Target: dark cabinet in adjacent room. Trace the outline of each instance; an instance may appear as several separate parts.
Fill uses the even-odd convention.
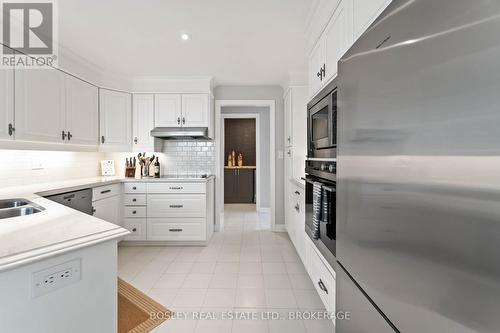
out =
[[[255,169],[227,168],[225,168],[224,179],[224,203],[254,203],[255,191]]]

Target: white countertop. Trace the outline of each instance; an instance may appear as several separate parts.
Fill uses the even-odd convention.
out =
[[[205,182],[214,177],[210,176],[206,178],[148,178],[140,179],[117,177],[99,177],[46,183],[0,189],[0,199],[25,198],[45,208],[45,210],[35,214],[5,219],[0,219],[0,272],[66,252],[98,243],[122,237],[130,233],[125,229],[116,225],[56,203],[40,196],[60,193],[124,182]]]

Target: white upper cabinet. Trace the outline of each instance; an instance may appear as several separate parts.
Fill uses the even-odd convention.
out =
[[[352,0],[344,0],[340,1],[321,36],[312,50],[309,55],[309,95],[311,97],[317,93],[337,75],[337,64],[341,57],[348,49],[352,44],[353,37],[352,26]]]
[[[67,132],[67,142],[72,144],[91,145],[98,146],[98,89],[97,87],[70,75],[66,75],[66,124],[65,128]]]
[[[293,154],[292,158],[293,162],[292,173],[292,177],[296,182],[303,183],[301,178],[305,176],[305,167],[304,162],[306,158],[307,152],[307,91],[306,87],[293,87],[291,92],[292,96],[292,130]]]
[[[0,140],[10,140],[14,138],[14,105],[13,101],[14,97],[13,92],[14,78],[13,80],[14,74],[12,69],[1,69],[0,72]]]
[[[351,45],[353,40],[351,13],[348,6],[348,1],[341,1],[326,28],[324,34],[325,68],[323,81],[326,82],[333,78],[337,75],[338,62],[342,56],[348,49]]]
[[[130,150],[132,133],[131,122],[132,121],[131,106],[132,101],[131,94],[104,89],[100,89],[100,136],[101,150],[117,150],[126,151]]]
[[[16,140],[44,142],[47,143],[64,143],[66,138],[65,119],[65,74],[59,70],[51,69],[21,69],[15,71],[15,134]]]
[[[209,96],[206,94],[182,94],[182,126],[187,127],[209,127]]]
[[[289,89],[286,93],[284,97],[284,110],[285,126],[284,130],[285,134],[285,141],[284,145],[285,147],[289,147],[293,145],[292,138],[292,100],[291,102],[292,96],[291,89]]]
[[[353,16],[354,20],[353,24],[354,28],[354,40],[356,40],[373,22],[386,7],[390,4],[392,0],[350,0],[353,1]]]
[[[155,105],[154,121],[155,127],[177,127],[181,126],[182,117],[181,104],[181,94],[156,94]]]
[[[132,123],[133,130],[133,151],[154,151],[154,139],[149,132],[154,128],[155,100],[155,96],[152,94],[133,94],[133,125]]]
[[[322,39],[320,39],[313,49],[309,55],[308,65],[309,71],[309,90],[310,96],[314,95],[322,87],[323,83],[322,81],[324,60],[324,44]]]

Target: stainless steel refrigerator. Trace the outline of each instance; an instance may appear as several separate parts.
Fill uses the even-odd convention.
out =
[[[337,221],[337,309],[351,312],[351,320],[337,320],[337,333],[375,333],[394,332],[417,333],[434,332],[439,333],[500,332],[500,0],[395,0],[339,62],[338,111]]]

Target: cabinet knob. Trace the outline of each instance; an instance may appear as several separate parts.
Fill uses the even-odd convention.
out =
[[[69,142],[73,136],[69,130],[67,134],[68,140]]]
[[[297,195],[300,195],[300,192],[299,191],[295,191],[296,196]]]
[[[137,189],[136,186],[133,186],[132,189],[135,190]]]
[[[295,207],[294,207],[297,212],[301,211],[300,210],[300,208],[299,204],[296,204]]]
[[[136,202],[137,200],[138,199],[134,198],[133,197],[132,202]]]
[[[134,210],[133,212],[132,210],[132,214],[136,214],[138,212]]]
[[[67,135],[63,129],[61,136],[63,141],[65,140]]]
[[[185,117],[182,118],[182,123],[185,124],[186,120],[185,122]]]
[[[134,143],[137,144],[138,142],[138,138],[136,137],[134,137]]]
[[[180,120],[181,121],[179,116],[177,119],[177,123],[180,124]]]
[[[328,294],[328,290],[321,279],[318,281],[318,285],[322,291],[323,291],[327,294]]]
[[[138,229],[134,228],[133,227],[132,232],[136,232],[137,230]]]
[[[105,136],[103,136],[105,135],[101,136],[101,143],[104,144],[105,142]]]

